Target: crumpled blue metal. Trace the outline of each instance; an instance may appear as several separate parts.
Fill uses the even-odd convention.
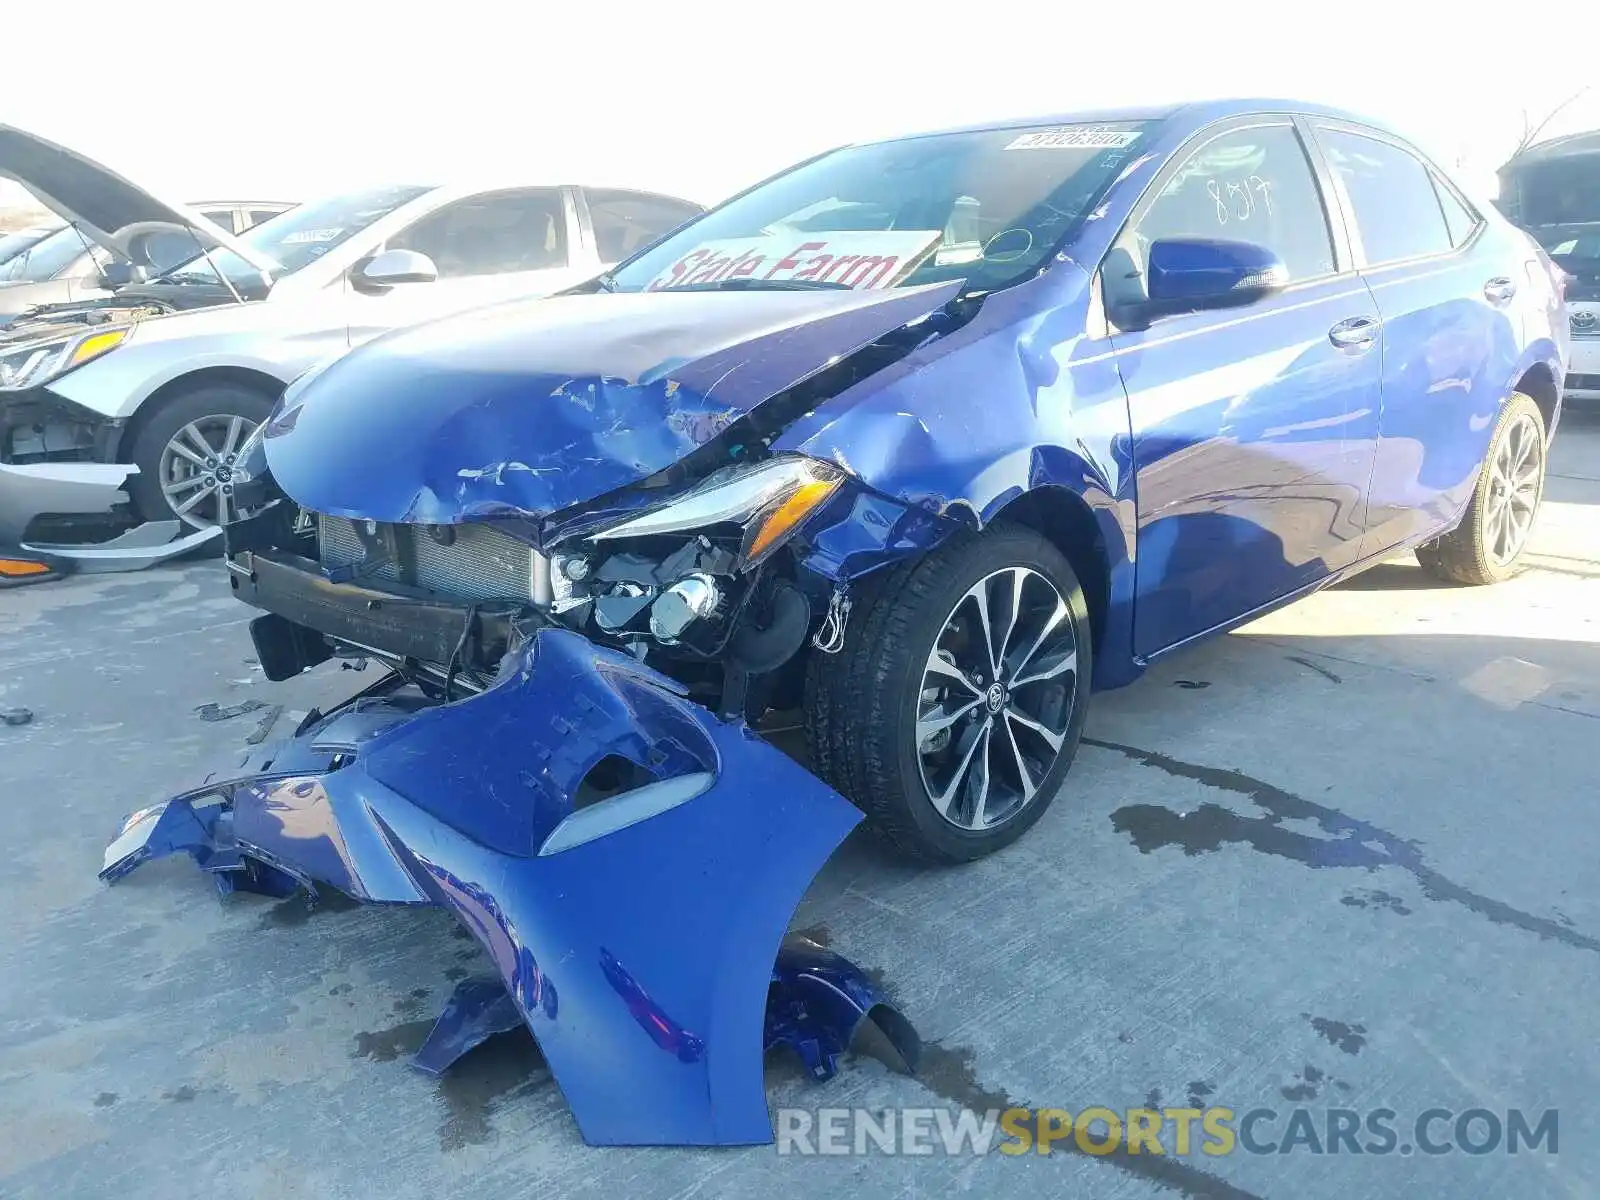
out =
[[[313,723],[286,744],[254,751],[239,773],[130,816],[107,852],[102,878],[113,881],[149,858],[182,851],[237,888],[280,894],[288,884],[328,884],[360,900],[446,906],[487,950],[504,999],[489,985],[457,993],[426,1045],[419,1065],[436,1072],[518,1016],[534,1034],[586,1140],[596,1144],[749,1144],[771,1140],[762,1073],[765,1047],[791,1044],[814,1073],[825,1076],[866,1013],[879,1009],[914,1061],[913,1036],[858,970],[836,958],[779,953],[789,918],[815,872],[862,816],[856,808],[742,724],[721,721],[643,664],[563,630],[546,627],[508,659],[492,688],[458,703],[426,707],[410,696],[370,696]],[[618,795],[579,804],[580,783],[608,755],[630,760],[654,780]]]
[[[378,521],[447,524],[496,517],[539,518],[632,484],[676,463],[753,409],[877,338],[942,307],[958,292],[959,282],[881,291],[852,291],[573,295],[517,301],[397,331],[352,352],[289,390],[265,432],[266,459],[277,484],[302,507],[316,512]]]

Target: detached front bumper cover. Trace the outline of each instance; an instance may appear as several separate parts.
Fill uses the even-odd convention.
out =
[[[134,465],[110,463],[44,463],[17,465],[0,463],[0,557],[19,563],[43,563],[49,571],[0,570],[0,585],[41,581],[72,572],[92,573],[139,570],[172,560],[221,537],[220,527],[186,531],[177,520],[145,523],[100,543],[60,544],[24,541],[34,519],[46,514],[73,517],[100,517],[128,501],[128,480],[138,472]]]
[[[402,692],[365,696],[303,727],[290,741],[253,751],[237,774],[130,815],[106,853],[101,879],[115,881],[148,859],[186,851],[222,888],[281,896],[322,882],[363,901],[444,905],[488,951],[499,978],[463,981],[416,1058],[418,1067],[435,1074],[481,1041],[522,1021],[533,1032],[586,1141],[595,1144],[750,1144],[772,1140],[762,1080],[764,1049],[792,1046],[813,1076],[826,1079],[862,1020],[871,1014],[910,1068],[916,1066],[917,1036],[856,967],[816,945],[783,936],[794,909],[814,874],[862,815],[853,806],[741,724],[723,722],[686,698],[672,681],[567,631],[546,628],[508,659],[496,684],[476,697],[442,706]],[[626,763],[635,785],[594,799],[591,771],[606,759]]]

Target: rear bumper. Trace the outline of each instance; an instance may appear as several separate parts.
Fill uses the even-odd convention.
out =
[[[1564,394],[1567,398],[1584,399],[1600,399],[1600,338],[1590,337],[1575,337],[1571,339],[1570,359],[1564,382]]]
[[[832,955],[785,944],[784,930],[809,881],[862,814],[740,723],[723,722],[637,662],[554,628],[540,630],[507,661],[495,685],[468,700],[436,706],[402,694],[371,696],[304,727],[290,742],[254,752],[236,774],[130,816],[106,853],[102,879],[113,881],[150,858],[185,850],[224,888],[279,894],[323,882],[363,901],[444,906],[483,945],[499,979],[464,983],[423,1048],[418,1064],[433,1074],[484,1037],[520,1018],[534,1034],[587,1142],[608,1144],[742,1144],[771,1140],[763,1083],[763,1050],[781,1043],[796,1050],[816,1077],[826,1077],[860,1021],[883,1003],[864,974]],[[596,796],[595,766],[620,759],[634,765],[633,785]],[[892,1009],[878,1022],[913,1066],[917,1039]]]
[[[1570,372],[1566,375],[1563,393],[1565,399],[1591,400],[1600,399],[1600,363],[1595,372],[1590,373]]]

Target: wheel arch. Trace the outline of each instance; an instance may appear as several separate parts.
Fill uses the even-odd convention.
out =
[[[1112,569],[1105,533],[1093,510],[1084,498],[1065,486],[1045,485],[1031,489],[1010,501],[993,514],[989,521],[1023,526],[1042,536],[1067,558],[1084,589],[1089,615],[1092,641],[1097,654],[1102,647],[1108,623]]]
[[[284,381],[264,371],[243,366],[220,365],[206,367],[177,376],[163,383],[150,394],[123,426],[116,447],[116,461],[127,462],[139,435],[148,424],[171,400],[205,386],[221,384],[229,384],[253,390],[270,400],[275,400],[287,385]]]
[[[1553,433],[1559,418],[1561,403],[1561,383],[1556,377],[1555,372],[1547,362],[1539,360],[1526,367],[1514,385],[1514,390],[1525,393],[1533,398],[1543,418],[1547,436]]]

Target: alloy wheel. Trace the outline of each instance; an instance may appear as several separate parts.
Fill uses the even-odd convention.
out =
[[[234,474],[239,450],[257,425],[244,416],[219,414],[198,418],[179,429],[164,447],[159,462],[159,482],[172,513],[191,527],[202,529],[229,522],[239,513],[234,498]]]
[[[936,638],[922,675],[914,737],[922,781],[935,808],[946,821],[969,831],[990,830],[1013,819],[1037,798],[1040,788],[1061,755],[1080,688],[1076,629],[1064,596],[1046,576],[1028,567],[1011,567],[986,575],[959,600]]]
[[[1484,522],[1485,550],[1496,566],[1503,567],[1518,556],[1526,544],[1541,497],[1544,477],[1544,442],[1536,422],[1525,413],[1515,419],[1502,438],[1491,463]]]

